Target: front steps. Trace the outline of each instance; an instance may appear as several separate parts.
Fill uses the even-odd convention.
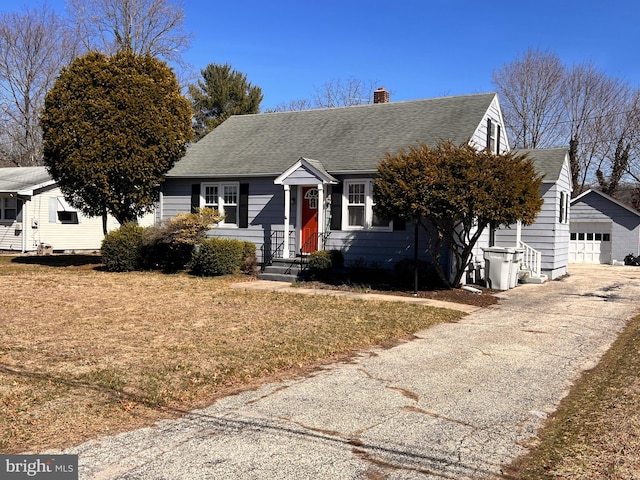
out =
[[[534,274],[528,270],[521,270],[519,276],[519,283],[528,284],[543,284],[548,280],[548,276],[545,274],[540,274],[539,276]]]
[[[266,280],[293,283],[305,277],[307,273],[307,260],[300,257],[290,259],[273,259],[271,265],[265,265],[263,270],[258,274],[258,278],[262,280]]]

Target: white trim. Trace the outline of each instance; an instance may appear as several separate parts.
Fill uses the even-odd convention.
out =
[[[578,196],[570,200],[570,205],[578,201],[583,197],[590,193],[595,193],[608,200],[621,207],[625,209],[636,216],[640,216],[640,212],[624,204],[604,193],[600,191],[593,189],[589,189]]]
[[[290,200],[291,196],[290,187],[289,185],[284,185],[284,234],[283,251],[282,255],[283,259],[289,259],[289,237],[290,227],[289,223],[290,213]]]
[[[289,176],[302,167],[309,170],[316,178],[319,182],[317,183],[326,183],[333,184],[337,183],[337,180],[329,174],[320,170],[313,165],[313,162],[320,163],[300,156],[300,159],[292,165],[274,180],[274,184],[283,184]]]
[[[373,226],[373,179],[369,178],[355,178],[351,179],[347,179],[343,181],[341,227],[342,231],[356,231],[363,230],[387,232],[393,231],[393,222],[389,220],[389,225],[384,227]],[[364,184],[364,226],[355,226],[349,225],[349,184]]]
[[[199,205],[201,208],[210,205],[217,205],[216,208],[220,214],[225,215],[224,191],[224,187],[231,186],[236,188],[236,202],[235,206],[236,210],[236,221],[233,223],[227,223],[225,218],[217,225],[223,225],[226,227],[238,227],[239,216],[240,212],[239,208],[240,202],[240,193],[239,182],[202,182],[200,185],[200,194]],[[208,204],[206,202],[206,187],[217,187],[217,204],[212,203]]]

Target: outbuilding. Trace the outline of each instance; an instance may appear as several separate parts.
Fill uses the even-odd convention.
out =
[[[576,263],[609,264],[624,262],[624,257],[631,253],[635,256],[640,255],[640,212],[597,190],[592,189],[583,193],[571,201],[570,239],[569,246],[569,262]]]

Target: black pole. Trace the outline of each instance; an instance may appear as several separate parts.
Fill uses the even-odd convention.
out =
[[[418,220],[414,218],[414,291],[413,296],[417,296],[418,286],[418,238],[419,234],[418,225]]]

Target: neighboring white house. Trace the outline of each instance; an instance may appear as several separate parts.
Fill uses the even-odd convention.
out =
[[[34,252],[54,250],[54,252],[85,251],[95,251],[100,249],[103,236],[102,221],[101,217],[86,217],[79,211],[69,206],[56,183],[50,176],[44,167],[10,167],[0,169],[0,251]],[[107,225],[109,230],[116,228],[120,225],[110,216]],[[148,215],[141,224],[149,224],[153,222],[153,215]]]

